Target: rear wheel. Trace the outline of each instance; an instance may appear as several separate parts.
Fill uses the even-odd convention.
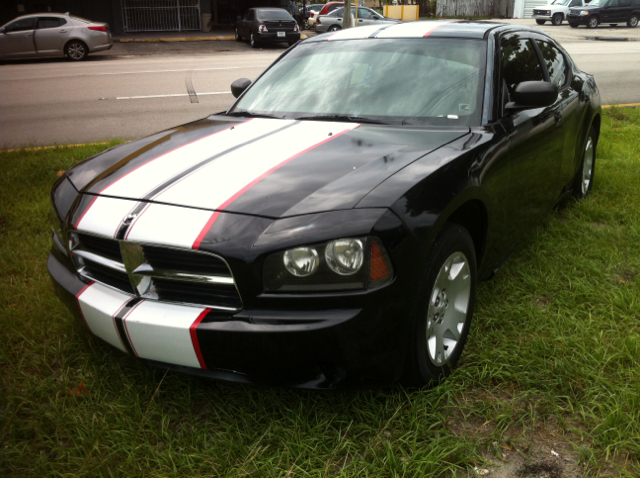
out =
[[[599,24],[599,19],[595,16],[590,17],[587,24],[587,27],[592,29],[597,27]]]
[[[559,26],[562,24],[563,18],[563,14],[561,13],[557,13],[553,15],[552,20],[552,24],[555,26]]]
[[[546,20],[536,19],[536,23],[539,25],[544,25],[546,22]]]
[[[403,378],[403,384],[412,387],[422,387],[428,385],[434,385],[449,374],[462,352],[471,324],[477,279],[475,250],[473,242],[467,230],[457,224],[447,224],[435,243],[422,275],[412,315],[411,335]]]
[[[573,187],[573,196],[578,199],[586,198],[591,193],[595,171],[597,137],[595,129],[591,126],[583,151],[583,156],[581,164],[575,176]]]
[[[631,28],[634,28],[638,26],[639,17],[635,14],[634,14],[628,19],[627,23],[627,26]]]
[[[65,49],[65,53],[68,58],[73,61],[81,61],[85,59],[88,54],[88,49],[86,45],[82,42],[78,40],[73,40],[66,45]]]
[[[579,24],[578,23],[570,22],[569,21],[569,26],[572,28],[578,28]]]
[[[235,30],[235,40],[239,42],[242,41],[242,38],[238,31],[237,27]]]
[[[254,38],[254,35],[252,31],[250,34],[250,45],[252,48],[256,48],[260,45],[259,44]]]
[[[333,25],[327,30],[330,31],[337,31],[341,29],[341,27],[337,25]]]

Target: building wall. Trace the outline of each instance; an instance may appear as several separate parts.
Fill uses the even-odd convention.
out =
[[[461,16],[486,16],[510,18],[513,17],[514,4],[514,0],[437,0],[436,16],[440,17]]]

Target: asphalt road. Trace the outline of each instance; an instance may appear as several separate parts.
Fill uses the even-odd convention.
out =
[[[0,65],[0,148],[102,141],[111,138],[137,138],[226,109],[234,100],[228,89],[232,80],[243,77],[253,79],[283,52],[283,47],[271,47],[256,51],[236,42],[204,42],[216,44],[216,52],[187,51],[165,55],[115,56],[95,56],[79,64],[56,60],[16,63]],[[569,38],[562,42],[582,70],[594,73],[601,89],[604,104],[640,103],[640,42],[603,42]],[[229,44],[230,51],[224,51],[224,43]]]

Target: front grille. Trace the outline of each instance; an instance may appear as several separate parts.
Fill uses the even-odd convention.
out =
[[[243,306],[232,275],[225,261],[216,255],[196,251],[133,243],[81,233],[71,233],[72,256],[79,275],[89,280],[93,280],[129,294],[147,299],[204,306],[222,310],[239,310]]]
[[[228,267],[222,259],[212,255],[195,253],[191,251],[172,249],[154,246],[149,246],[143,245],[143,253],[149,265],[155,269],[171,270],[214,275],[226,276],[230,276]]]

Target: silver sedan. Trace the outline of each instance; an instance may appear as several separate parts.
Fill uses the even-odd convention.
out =
[[[358,7],[358,17],[356,22],[356,7],[351,7],[352,25],[359,26],[392,24],[403,23],[399,20],[393,19],[385,17],[370,8],[362,7]],[[339,8],[328,14],[318,17],[315,26],[316,33],[324,33],[330,31],[336,31],[343,28],[343,24],[344,8]]]
[[[19,17],[0,27],[0,59],[4,60],[49,57],[66,57],[71,60],[76,61],[83,60],[88,54],[112,48],[113,42],[109,27],[106,23],[98,23],[68,14],[44,13]]]

